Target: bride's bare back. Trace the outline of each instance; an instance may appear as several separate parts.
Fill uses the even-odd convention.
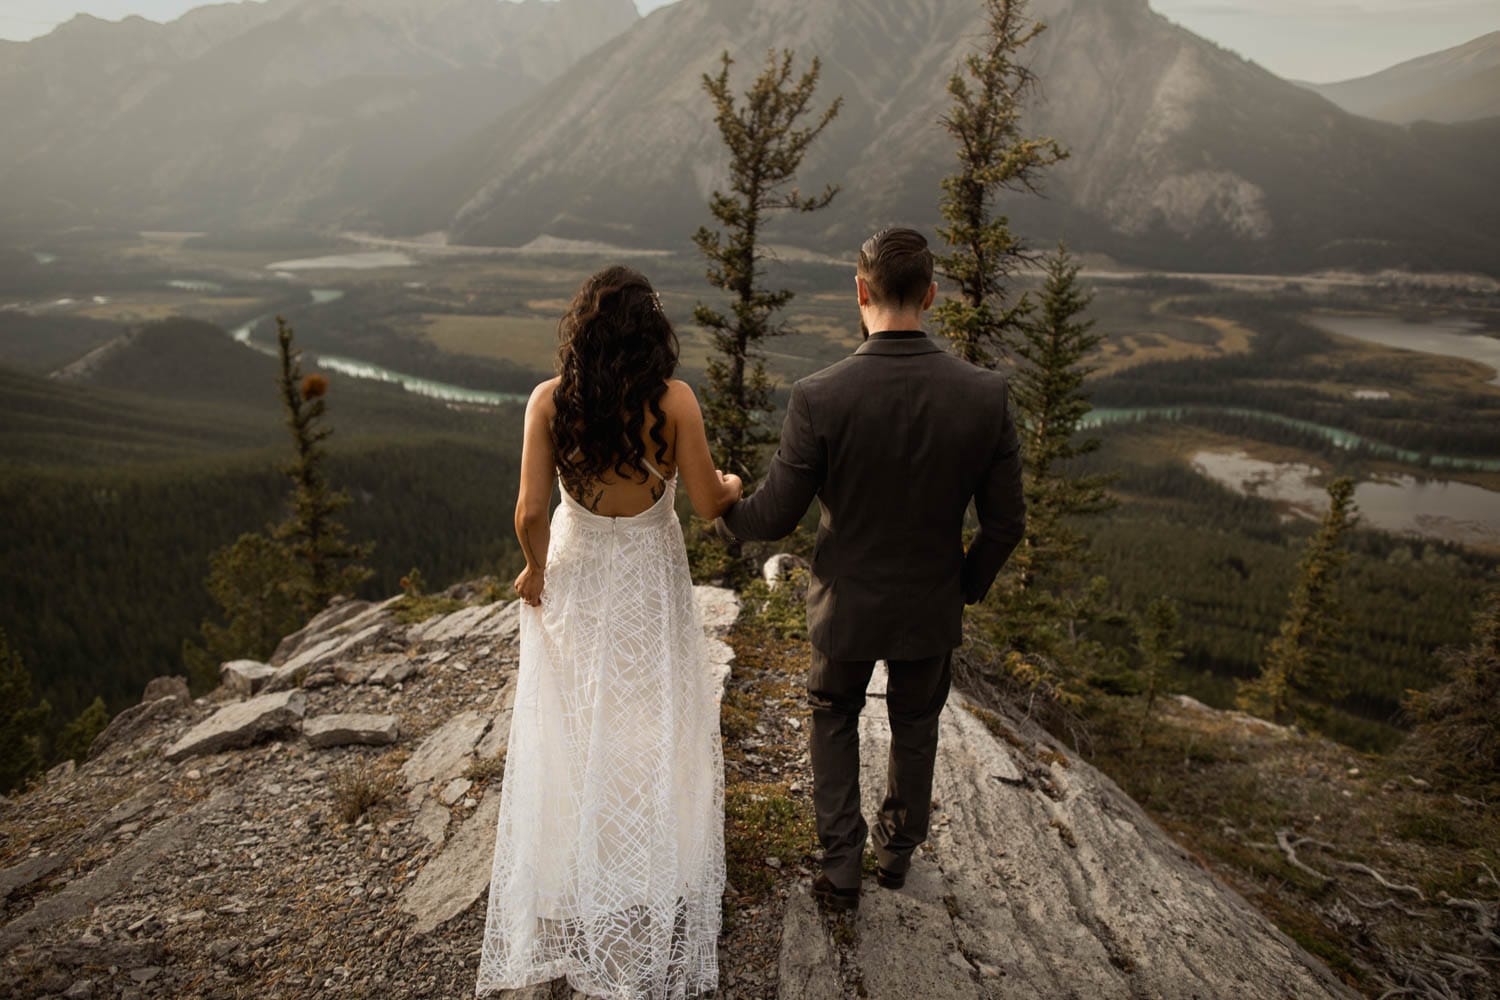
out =
[[[636,477],[621,476],[615,469],[599,479],[582,484],[571,484],[570,495],[587,509],[604,516],[631,517],[647,511],[663,495],[664,480],[678,474],[697,514],[709,520],[718,516],[740,495],[738,479],[726,480],[714,467],[698,402],[689,384],[672,378],[659,404],[665,421],[663,433],[667,443],[665,465],[658,465],[659,477],[644,467]],[[556,410],[553,394],[560,379],[554,378],[536,387],[527,409],[518,512],[545,519],[558,469],[551,431]],[[647,461],[655,464],[657,444],[650,435],[657,419],[648,410],[641,433]]]
[[[617,469],[611,469],[600,478],[581,482],[564,481],[562,486],[578,502],[593,513],[615,517],[633,517],[645,512],[657,503],[666,491],[667,482],[675,473],[676,431],[672,420],[664,415],[662,433],[667,445],[658,465],[658,443],[652,434],[659,422],[647,407],[641,441],[645,449],[644,466],[637,477],[621,477]]]

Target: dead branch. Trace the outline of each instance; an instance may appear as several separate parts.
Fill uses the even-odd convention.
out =
[[[1474,913],[1480,936],[1496,947],[1500,947],[1500,937],[1495,932],[1496,915],[1494,911],[1497,906],[1495,902],[1454,897],[1444,892],[1439,895],[1447,907],[1466,910]]]
[[[1297,855],[1289,830],[1284,828],[1276,831],[1276,842],[1289,864],[1298,869],[1318,879],[1324,883],[1334,881],[1332,877],[1321,872],[1304,863]]]
[[[1353,892],[1346,889],[1346,894],[1357,904],[1367,909],[1376,910],[1392,908],[1410,917],[1417,919],[1426,919],[1426,914],[1409,908],[1402,905],[1395,900],[1389,898],[1374,902],[1365,900]]]
[[[1369,876],[1383,887],[1391,891],[1411,894],[1421,901],[1426,902],[1426,897],[1418,887],[1391,882],[1373,868],[1358,862],[1345,861],[1335,858],[1330,862],[1341,869]],[[1326,842],[1308,837],[1296,838],[1295,846],[1309,844],[1329,851],[1338,850],[1335,846]]]

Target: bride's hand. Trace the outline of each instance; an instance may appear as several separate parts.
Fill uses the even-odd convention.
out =
[[[544,584],[544,572],[528,565],[517,578],[514,584],[514,588],[522,600],[532,606],[539,606]]]
[[[737,502],[743,495],[743,482],[737,474],[725,474],[720,470],[716,470],[719,479],[729,497],[729,503]]]

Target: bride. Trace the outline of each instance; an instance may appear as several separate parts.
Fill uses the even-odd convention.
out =
[[[703,635],[673,497],[680,481],[698,515],[714,519],[742,494],[740,478],[715,470],[697,400],[688,384],[672,377],[678,362],[678,339],[646,277],[616,265],[585,280],[560,324],[559,376],[537,386],[526,408],[516,528],[527,563],[514,585],[522,600],[519,673],[506,759],[476,996],[565,976],[572,987],[595,997],[679,1000],[713,991],[718,979],[717,945],[724,880],[723,779],[716,683],[704,665]],[[549,524],[553,476],[560,480],[561,502]]]

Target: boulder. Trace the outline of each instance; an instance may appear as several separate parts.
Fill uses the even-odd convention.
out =
[[[459,774],[465,767],[476,745],[488,727],[491,720],[481,713],[472,710],[459,713],[428,735],[402,767],[402,776],[409,787],[425,782],[444,784]]]
[[[192,699],[187,680],[181,676],[167,675],[154,678],[146,685],[140,703],[144,703],[168,697],[177,698],[184,705],[191,703]]]
[[[343,714],[328,714],[305,719],[302,726],[303,733],[311,747],[321,748],[352,744],[383,745],[396,742],[399,734],[399,717],[394,715],[358,713]]]
[[[334,635],[309,644],[277,668],[264,684],[264,691],[274,692],[296,687],[313,671],[339,657],[351,655],[361,647],[372,642],[383,631],[384,625],[376,621],[354,632]]]
[[[381,607],[390,601],[375,605],[368,601],[351,599],[343,596],[337,596],[301,629],[284,637],[278,645],[269,662],[274,666],[280,666],[311,641],[319,641],[332,637],[343,626],[374,608]]]
[[[714,638],[722,638],[732,629],[738,618],[740,607],[738,595],[732,590],[706,585],[696,585],[694,591],[705,631]]]
[[[168,760],[176,761],[190,756],[249,746],[266,739],[287,735],[296,731],[305,712],[306,696],[300,689],[262,695],[224,707],[192,728],[164,752]]]
[[[786,581],[793,571],[797,570],[810,571],[810,564],[805,558],[789,553],[780,553],[769,558],[764,564],[762,570],[762,576],[765,583],[773,589]]]
[[[487,794],[476,809],[449,840],[443,850],[423,867],[401,898],[401,910],[417,917],[412,932],[417,935],[427,934],[454,916],[467,910],[488,888],[492,871],[500,795],[498,788]]]
[[[392,686],[422,672],[421,665],[415,661],[397,653],[378,663],[366,676],[366,682],[375,685]]]
[[[1235,997],[1241,1000],[1354,998],[1354,994],[1325,966],[1196,862],[1110,780],[1034,723],[1011,711],[987,711],[954,690],[940,717],[939,749],[932,792],[937,804],[929,840],[918,853],[901,892],[882,891],[867,879],[865,898],[853,919],[851,951],[830,976],[828,956],[839,950],[813,918],[810,899],[800,892],[789,899],[784,919],[778,996],[784,1000],[833,1000],[851,995],[856,984],[872,997],[974,998],[1076,996],[1108,1000],[1141,997]],[[869,697],[859,722],[862,804],[866,816],[879,812],[891,739],[883,697]]]
[[[220,683],[230,692],[239,696],[248,697],[259,693],[276,670],[268,664],[253,660],[243,659],[223,663],[220,667]]]
[[[113,717],[91,744],[88,753],[88,758],[92,759],[116,745],[133,742],[140,733],[154,723],[180,715],[185,709],[187,703],[174,694],[128,707]]]

